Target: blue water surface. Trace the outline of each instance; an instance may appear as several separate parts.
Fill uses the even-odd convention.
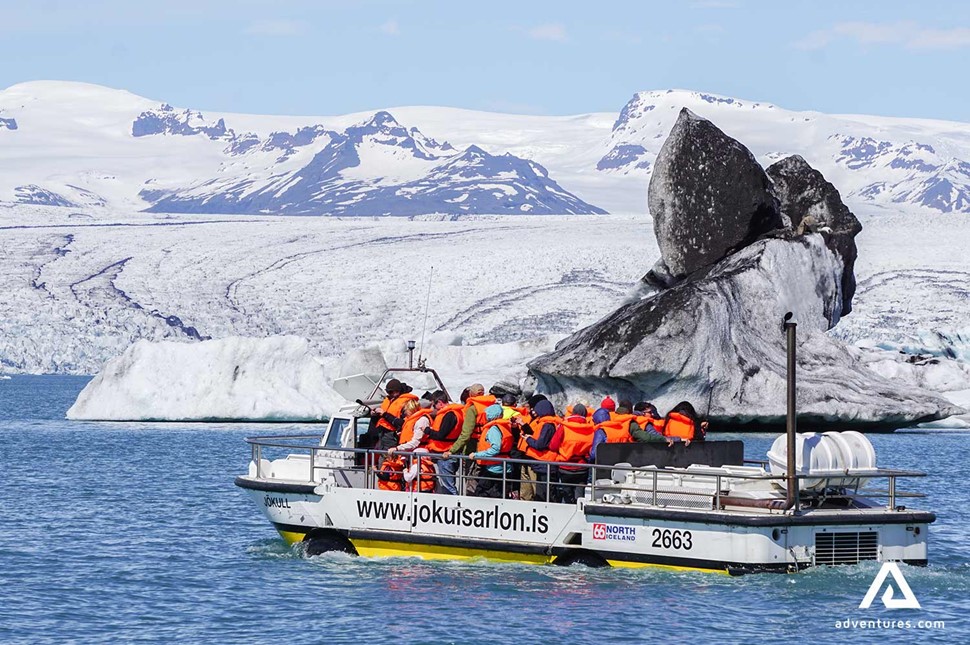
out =
[[[879,566],[875,564],[815,569],[795,575],[756,575],[737,578],[703,573],[425,561],[403,558],[369,559],[332,554],[308,559],[286,546],[232,479],[246,470],[249,454],[244,435],[319,431],[320,426],[271,425],[91,423],[65,421],[63,415],[87,380],[82,378],[17,376],[0,382],[0,509],[0,643],[108,642],[313,643],[337,642],[568,643],[652,642],[773,643],[969,642],[970,572],[966,552],[970,514],[967,510],[968,432],[918,431],[872,436],[880,465],[928,470],[932,475],[916,484],[931,496],[918,505],[936,511],[939,520],[931,527],[930,566],[902,568],[923,609],[916,610],[857,609]],[[912,621],[914,629],[837,629],[836,620]],[[762,458],[774,436],[746,435],[747,457]],[[918,620],[946,621],[943,629],[915,629]]]

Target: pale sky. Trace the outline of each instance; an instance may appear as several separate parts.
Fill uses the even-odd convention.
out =
[[[0,88],[28,80],[74,80],[103,84],[176,105],[204,110],[268,114],[329,115],[407,105],[438,105],[507,112],[564,115],[619,110],[637,90],[683,88],[772,103],[788,109],[933,118],[969,121],[970,2],[687,0],[682,2],[452,1],[166,0],[0,1]]]

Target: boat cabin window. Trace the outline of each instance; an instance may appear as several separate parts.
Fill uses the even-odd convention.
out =
[[[326,438],[325,447],[330,448],[342,448],[341,439],[346,429],[350,422],[350,420],[345,418],[335,418],[331,424],[329,433]]]
[[[354,443],[359,443],[360,436],[366,435],[370,427],[371,417],[359,417],[355,419],[356,423],[356,435],[357,441]]]

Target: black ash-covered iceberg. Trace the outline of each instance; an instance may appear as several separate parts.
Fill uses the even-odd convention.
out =
[[[892,382],[875,374],[854,353],[826,333],[849,311],[855,283],[852,269],[857,254],[854,238],[862,226],[842,202],[837,190],[800,157],[782,160],[764,172],[745,147],[702,119],[684,109],[660,153],[649,188],[649,200],[662,259],[643,279],[660,292],[626,305],[561,342],[552,353],[536,358],[529,366],[540,390],[571,401],[612,393],[650,400],[665,410],[686,399],[719,426],[781,427],[785,417],[785,345],[780,323],[785,312],[794,310],[799,324],[798,372],[798,404],[802,423],[839,422],[846,425],[886,428],[946,417],[962,410],[932,392]]]

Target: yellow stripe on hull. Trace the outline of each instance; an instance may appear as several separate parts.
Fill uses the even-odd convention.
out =
[[[638,562],[615,560],[606,560],[610,566],[621,568],[631,568],[635,569],[644,568],[657,568],[671,571],[686,572],[694,572],[713,573],[726,575],[730,575],[726,570],[714,569],[709,569],[661,564]]]
[[[397,542],[379,540],[353,539],[351,541],[359,555],[366,557],[416,557],[432,560],[467,560],[479,558],[500,562],[539,564],[550,564],[555,560],[555,556],[540,554],[519,553],[496,550]],[[671,571],[715,573],[729,575],[725,570],[706,569],[690,567],[618,560],[606,560],[610,566],[621,568],[657,568]],[[288,531],[276,529],[289,546],[304,541],[307,533]]]
[[[298,532],[286,531],[281,529],[277,529],[279,533],[286,543],[291,546],[299,542],[303,541],[306,536],[306,532]]]
[[[425,559],[448,560],[465,560],[479,558],[502,562],[508,562],[538,564],[548,564],[553,561],[554,556],[539,554],[518,553],[495,550],[490,550],[445,546],[358,539],[353,539],[352,542],[360,555],[367,557],[388,557],[392,556],[417,557]]]

